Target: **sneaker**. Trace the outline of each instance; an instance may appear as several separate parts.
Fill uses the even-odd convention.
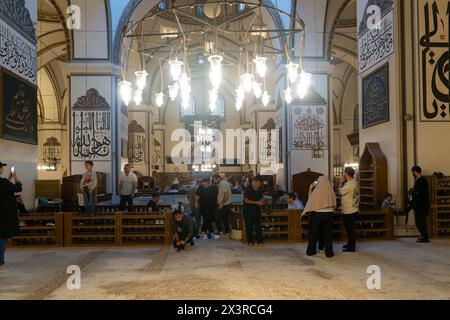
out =
[[[25,221],[20,221],[19,224],[20,227],[26,227],[27,226]]]
[[[421,238],[416,241],[418,243],[430,243],[430,240],[428,239]]]
[[[248,244],[250,246],[254,246],[255,243],[251,241],[249,241]]]
[[[221,239],[221,236],[215,234],[214,237],[215,240]]]
[[[5,264],[5,261],[0,261],[0,266]]]
[[[258,245],[262,245],[265,243],[262,241],[258,241],[257,243]]]

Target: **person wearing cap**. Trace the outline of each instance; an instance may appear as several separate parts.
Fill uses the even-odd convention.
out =
[[[220,233],[220,237],[223,239],[229,239],[229,235],[231,230],[230,226],[231,210],[231,195],[232,193],[231,188],[227,180],[222,178],[218,173],[213,178],[213,179],[218,188],[217,203],[217,228]]]
[[[194,245],[193,236],[193,220],[189,216],[185,215],[180,211],[178,210],[174,212],[174,220],[172,225],[172,229],[174,236],[173,246],[177,249],[178,252],[185,249],[185,246],[188,244]]]
[[[8,239],[15,236],[19,231],[19,221],[17,211],[15,193],[22,192],[22,185],[19,181],[15,172],[10,172],[8,179],[0,178],[0,265],[5,265],[5,255]],[[0,177],[3,173],[3,168],[7,166],[5,163],[0,162]]]
[[[261,177],[257,176],[258,177],[253,178],[250,185],[245,188],[244,195],[244,201],[243,212],[245,220],[247,235],[247,240],[249,245],[253,246],[255,242],[254,238],[253,229],[255,229],[256,234],[256,238],[257,244],[263,244],[263,237],[261,223],[261,207],[264,206],[265,202],[262,190],[261,191],[262,181]]]

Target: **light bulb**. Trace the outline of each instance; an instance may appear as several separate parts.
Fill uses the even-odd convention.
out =
[[[157,106],[158,107],[162,107],[162,106],[164,102],[164,93],[162,92],[158,93],[156,93],[155,96],[155,102]]]
[[[212,151],[212,147],[208,145],[206,148],[206,152],[209,153],[213,152]]]
[[[267,65],[266,63],[267,59],[266,57],[258,56],[252,61],[255,63],[256,67],[256,71],[261,78],[264,78],[267,71]]]
[[[262,95],[262,102],[265,107],[270,103],[270,100],[271,96],[269,95],[267,90],[265,90]]]
[[[132,92],[131,82],[125,81],[126,80],[119,82],[120,93],[122,100],[126,106],[128,106],[131,100]]]
[[[184,110],[187,110],[189,108],[190,104],[190,93],[188,92],[189,93],[182,92],[181,101],[182,106]]]
[[[243,88],[245,92],[249,92],[252,90],[253,84],[253,75],[249,73],[246,73],[241,76],[241,83]]]
[[[134,101],[136,105],[140,105],[142,103],[143,97],[143,91],[138,89],[138,90],[135,91],[134,96]]]
[[[291,83],[293,83],[296,81],[298,74],[299,64],[294,64],[296,63],[289,62],[289,63],[287,66],[288,72],[288,76]]]
[[[297,86],[297,93],[300,99],[303,99],[306,95],[311,82],[312,75],[309,73],[302,71],[300,74],[300,79]]]
[[[242,108],[243,102],[241,101],[236,101],[236,105],[235,106],[237,111],[240,111]]]
[[[259,99],[261,97],[262,93],[262,83],[258,83],[254,82],[253,85],[253,92],[254,94],[256,99]]]
[[[143,91],[146,85],[146,81],[148,74],[146,70],[141,70],[143,71],[137,71],[135,72],[136,78],[136,84],[139,90]]]
[[[171,74],[173,80],[175,81],[179,80],[180,77],[182,73],[182,68],[184,64],[182,61],[178,61],[175,57],[175,60],[173,60],[169,61],[170,70],[170,74]]]
[[[208,128],[206,131],[206,134],[210,136],[212,135],[212,129]]]
[[[178,94],[179,88],[178,82],[174,82],[173,84],[168,86],[169,90],[169,96],[171,101],[173,101],[177,98]]]
[[[284,95],[286,103],[289,104],[292,102],[292,91],[290,87],[289,87],[284,91]]]

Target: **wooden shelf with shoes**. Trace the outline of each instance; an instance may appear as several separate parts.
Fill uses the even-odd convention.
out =
[[[433,238],[450,239],[450,177],[443,177],[432,176],[427,178],[430,186],[431,202],[431,233]]]
[[[121,229],[122,245],[140,245],[163,244],[170,244],[172,237],[171,226],[172,218],[172,212],[153,213],[131,212],[121,214]]]
[[[16,237],[9,239],[9,246],[15,248],[42,247],[63,247],[63,215],[60,213],[28,213],[26,214],[19,215],[20,232]]]

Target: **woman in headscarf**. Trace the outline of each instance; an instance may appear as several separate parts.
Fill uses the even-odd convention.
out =
[[[323,232],[322,236],[324,240],[325,255],[329,258],[333,257],[332,233],[333,217],[334,208],[336,207],[336,196],[331,185],[329,180],[323,176],[320,176],[317,181],[310,186],[308,202],[302,214],[309,214],[309,238],[307,250],[307,256],[313,256],[317,254],[317,241],[320,231]]]

